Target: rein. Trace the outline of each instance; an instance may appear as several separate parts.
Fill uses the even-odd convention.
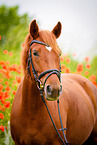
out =
[[[59,116],[61,125],[61,129],[59,129],[59,131],[58,131],[52,117],[47,105],[43,96],[43,92],[44,90],[45,84],[47,80],[52,74],[56,74],[59,79],[60,83],[61,81],[61,64],[60,67],[60,71],[56,69],[50,69],[43,72],[38,76],[38,75],[34,67],[32,59],[31,49],[31,45],[34,43],[40,44],[45,46],[49,47],[49,45],[40,41],[36,40],[32,40],[30,44],[30,48],[28,60],[28,67],[26,68],[30,74],[30,72],[29,68],[31,63],[32,67],[32,70],[35,80],[37,84],[38,89],[39,89],[42,100],[43,101],[45,105],[51,120],[54,127],[60,139],[63,144],[63,145],[67,145],[70,143],[68,143],[65,135],[64,130],[68,130],[65,128],[63,128],[63,126],[60,112],[59,105],[59,98],[57,101]],[[44,75],[48,74],[44,82],[44,83],[43,85],[40,80]],[[63,140],[59,132],[60,130],[61,131],[63,132],[63,137],[64,135],[65,143]]]

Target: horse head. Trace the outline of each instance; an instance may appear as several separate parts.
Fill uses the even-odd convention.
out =
[[[26,68],[29,67],[29,70],[32,81],[33,80],[38,81],[39,85],[41,85],[42,84],[44,91],[46,99],[51,101],[56,100],[58,99],[62,90],[62,88],[60,80],[60,63],[59,59],[61,51],[57,44],[56,39],[60,36],[61,32],[61,27],[62,27],[60,22],[58,22],[51,32],[47,30],[39,30],[38,23],[37,25],[36,20],[33,20],[30,25],[29,33],[26,38],[24,45],[23,57],[22,58],[22,63],[24,71],[25,72],[26,72]],[[30,58],[28,58],[28,54],[29,56],[30,54]],[[28,65],[27,63],[28,59],[29,59]],[[35,79],[36,76],[36,80]]]

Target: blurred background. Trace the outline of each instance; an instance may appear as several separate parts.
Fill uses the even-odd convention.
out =
[[[57,40],[58,44],[62,51],[62,54],[60,58],[61,62],[61,67],[62,73],[73,73],[77,74],[82,75],[87,78],[97,87],[97,0],[47,0],[49,1],[43,0],[0,0],[0,145],[15,145],[11,137],[10,130],[10,116],[12,104],[15,95],[17,90],[18,86],[22,80],[23,76],[20,60],[21,56],[21,51],[24,47],[24,43],[25,38],[29,31],[29,25],[32,20],[36,19],[40,29],[52,30],[59,20],[62,24],[62,31],[61,35]]]
[[[6,22],[7,22],[14,26],[15,23],[16,27],[18,24],[16,19],[12,19],[11,15],[13,15],[13,12],[15,17],[25,15],[26,18],[25,23],[29,23],[31,20],[36,19],[39,23],[39,25],[41,29],[45,29],[52,30],[53,28],[57,23],[59,20],[62,24],[62,32],[61,36],[58,41],[63,53],[75,53],[76,51],[76,58],[81,61],[83,60],[85,56],[89,56],[91,59],[95,55],[97,55],[97,0],[48,0],[50,1],[42,0],[16,0],[18,1],[12,0],[9,1],[5,0],[0,0],[0,6],[2,5],[6,5],[6,7],[13,7],[18,6],[18,8],[14,9],[12,13],[7,11],[7,8],[4,13],[3,11],[2,13],[0,9],[0,19],[4,19],[4,16],[6,20],[0,20],[0,34],[2,30],[3,31],[3,35],[8,33],[9,25],[7,26],[7,30],[2,29],[1,24],[1,23]],[[20,23],[24,23],[22,18]],[[27,18],[31,18],[29,22]]]

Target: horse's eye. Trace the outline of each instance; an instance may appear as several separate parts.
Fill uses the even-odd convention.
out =
[[[35,50],[33,52],[34,57],[35,56],[39,56],[38,52]]]

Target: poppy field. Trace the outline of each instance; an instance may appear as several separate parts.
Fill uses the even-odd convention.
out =
[[[2,22],[0,22],[0,32],[0,80],[0,145],[14,145],[10,133],[10,114],[13,100],[16,93],[18,87],[22,80],[23,76],[20,60],[21,56],[21,50],[23,46],[23,42],[28,32],[28,17],[25,13],[22,17],[17,14],[18,10],[18,7],[9,8],[2,6],[0,9],[1,9],[0,14]],[[72,54],[62,54],[60,58],[61,64],[61,69],[62,73],[73,73],[77,74],[82,75],[87,78],[97,87],[97,56],[96,56],[91,60],[87,55],[82,62],[78,62],[75,58],[77,54],[76,55],[76,52]],[[8,11],[7,18],[5,16],[5,12],[3,12],[7,10]],[[9,20],[13,20],[10,23]],[[5,24],[5,20],[7,21]],[[11,13],[12,15],[9,14]]]
[[[0,136],[5,137],[5,131],[8,131],[8,123],[10,120],[10,113],[13,100],[15,94],[18,86],[23,78],[22,71],[20,63],[20,53],[19,51],[17,55],[15,55],[16,53],[13,54],[13,52],[6,50],[2,50],[4,51],[0,51],[1,55],[0,62]],[[89,57],[86,57],[83,62],[84,63],[80,63],[72,59],[76,56],[74,54],[72,57],[66,54],[62,54],[60,58],[61,64],[61,69],[62,73],[74,73],[85,76],[86,77],[97,87],[97,72],[96,63],[94,67],[94,62],[90,62],[90,61]],[[19,62],[16,61],[16,56],[17,58],[17,59]],[[17,62],[14,62],[14,58],[15,56],[15,61]],[[93,70],[94,68],[94,72]]]

